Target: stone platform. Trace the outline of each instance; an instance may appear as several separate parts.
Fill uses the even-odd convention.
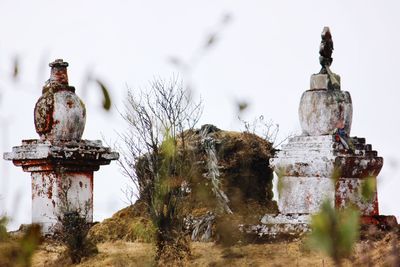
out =
[[[246,235],[247,239],[258,242],[269,242],[274,241],[296,239],[303,236],[311,231],[311,225],[312,214],[266,214],[262,219],[260,224],[252,225],[240,225],[239,230]],[[397,226],[397,220],[395,216],[389,215],[376,215],[372,216],[361,216],[360,221],[361,231],[368,231],[370,225],[376,226],[376,229],[382,231],[389,231]]]
[[[323,135],[319,136],[298,136],[290,139],[270,162],[270,166],[274,169],[278,176],[279,198],[278,205],[280,214],[266,214],[262,219],[260,225],[246,226],[245,231],[258,234],[258,236],[278,237],[282,234],[286,236],[298,236],[309,231],[312,214],[318,212],[323,201],[329,200],[333,206],[340,209],[349,206],[356,206],[361,212],[360,221],[362,225],[376,225],[382,228],[394,226],[397,222],[395,216],[381,216],[379,212],[376,183],[372,183],[374,192],[372,197],[368,199],[362,196],[362,187],[366,179],[376,179],[383,165],[383,158],[378,156],[377,152],[373,150],[371,145],[366,143],[365,138],[353,137],[347,139],[350,149],[346,149],[341,143],[336,141],[334,135]]]
[[[308,214],[317,212],[324,199],[330,200],[336,207],[341,208],[350,204],[355,204],[360,210],[363,215],[379,215],[377,195],[366,201],[361,195],[361,187],[366,178],[375,179],[383,165],[383,158],[377,156],[377,152],[373,150],[371,145],[365,143],[365,138],[351,137],[348,142],[353,151],[346,150],[341,143],[336,142],[334,136],[330,135],[321,136],[300,136],[292,138],[282,148],[270,162],[270,166],[275,170],[279,178],[279,211],[284,214]]]

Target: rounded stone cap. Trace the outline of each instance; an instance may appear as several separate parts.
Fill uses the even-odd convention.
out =
[[[299,117],[303,135],[315,136],[332,134],[335,129],[340,128],[344,128],[345,132],[350,135],[352,119],[352,102],[350,94],[346,91],[336,90],[316,89],[318,90],[308,90],[304,92],[301,98],[299,109]]]

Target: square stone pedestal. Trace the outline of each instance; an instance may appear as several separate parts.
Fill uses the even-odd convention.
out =
[[[350,205],[357,207],[361,213],[361,222],[367,224],[381,224],[387,222],[386,216],[379,216],[378,201],[376,183],[372,183],[373,196],[368,199],[362,196],[362,187],[367,179],[376,179],[383,165],[383,158],[377,156],[377,152],[372,150],[371,145],[365,143],[365,138],[352,137],[347,140],[351,149],[345,149],[341,143],[336,142],[333,135],[323,135],[319,136],[300,136],[292,138],[282,148],[270,162],[270,165],[278,175],[279,201],[278,199],[279,214],[268,214],[264,216],[259,230],[265,234],[282,232],[296,234],[308,231],[311,215],[319,211],[321,204],[326,200],[330,201],[333,206],[340,209]]]
[[[93,222],[93,173],[99,169],[100,165],[104,165],[108,164],[119,157],[118,153],[110,151],[110,148],[103,147],[101,141],[91,141],[87,140],[73,141],[56,141],[24,140],[21,146],[13,147],[12,152],[4,154],[4,159],[13,161],[16,166],[21,166],[25,172],[31,172],[32,192],[32,223],[37,223],[41,225],[44,234],[50,234],[55,230],[54,227],[65,212],[77,211],[86,218],[87,222]]]

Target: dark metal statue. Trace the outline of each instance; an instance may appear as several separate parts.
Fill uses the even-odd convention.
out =
[[[322,67],[321,71],[319,72],[322,74],[327,74],[327,67],[329,68],[333,60],[331,56],[334,48],[333,49],[333,45],[332,36],[329,27],[324,27],[321,36],[322,41],[321,39],[320,49],[319,51],[320,55],[319,60]]]

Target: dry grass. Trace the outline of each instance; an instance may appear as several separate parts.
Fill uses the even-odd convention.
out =
[[[315,253],[303,253],[301,242],[294,242],[290,243],[266,244],[256,244],[240,246],[234,246],[230,248],[224,248],[220,246],[208,243],[197,243],[193,245],[194,256],[190,266],[244,266],[332,266],[331,261],[327,258]]]
[[[146,243],[137,243],[121,241],[116,241],[114,242],[109,242],[98,244],[99,253],[94,257],[83,259],[81,263],[77,265],[73,265],[69,260],[64,253],[65,249],[64,246],[47,243],[41,247],[40,251],[34,256],[32,267],[47,266],[51,267],[72,266],[86,267],[105,266],[125,267],[134,266],[152,266],[154,262],[154,255],[155,249],[153,245]]]
[[[333,266],[332,261],[328,257],[318,253],[308,251],[302,241],[296,241],[292,242],[284,242],[269,244],[236,245],[228,248],[212,243],[207,243],[195,242],[191,243],[192,254],[185,266],[295,266]],[[99,254],[91,258],[84,259],[80,265],[74,265],[80,267],[99,266],[154,266],[155,247],[151,244],[133,242],[117,241],[98,244]],[[391,245],[395,237],[388,233],[383,239],[376,241],[363,241],[358,243],[352,258],[344,262],[343,266],[367,266],[365,260],[365,246],[369,244],[368,254],[370,255],[370,260],[371,266],[393,266],[391,262],[393,254]],[[63,247],[47,243],[42,245],[40,250],[34,257],[33,266],[72,266],[68,262],[57,259],[63,253]]]
[[[95,225],[89,230],[88,238],[96,243],[122,240],[130,242],[153,242],[155,234],[155,229],[149,217],[146,204],[142,201],[137,201],[136,203],[121,210],[116,213],[110,218],[106,219],[102,222]]]

